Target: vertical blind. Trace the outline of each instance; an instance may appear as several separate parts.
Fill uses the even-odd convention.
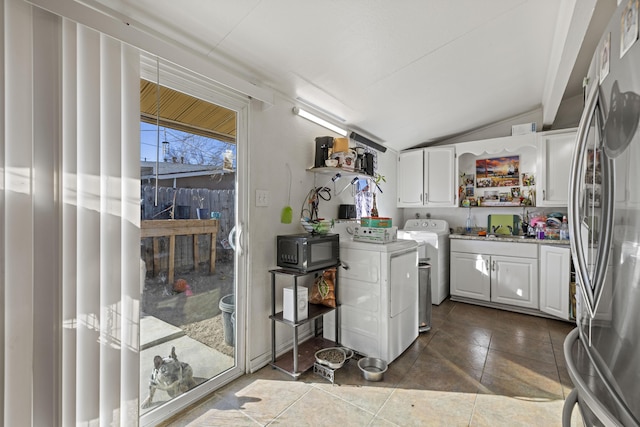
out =
[[[18,0],[2,0],[2,87],[0,159],[0,233],[1,317],[2,350],[0,354],[2,390],[1,418],[5,426],[94,425],[138,425],[140,256],[139,241],[139,51],[102,34]]]

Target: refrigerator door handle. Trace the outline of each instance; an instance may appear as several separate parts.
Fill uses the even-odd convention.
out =
[[[577,403],[586,405],[602,424],[606,426],[623,427],[624,425],[615,417],[611,413],[592,392],[582,377],[573,360],[574,351],[573,350],[574,342],[578,345],[583,345],[579,340],[579,328],[575,328],[565,338],[563,345],[567,371],[575,387],[567,398],[567,402],[563,408],[562,423],[563,427],[570,426],[571,411],[575,402],[569,404],[569,397],[575,398],[575,401],[581,400]],[[565,420],[567,416],[566,411],[568,414],[569,424],[565,424]],[[571,406],[569,409],[567,403]]]
[[[602,173],[601,210],[602,214],[601,221],[603,228],[598,240],[596,262],[593,268],[593,275],[589,274],[589,267],[585,252],[591,245],[584,242],[582,230],[588,226],[589,219],[586,214],[590,204],[589,199],[590,191],[582,187],[581,181],[584,177],[584,165],[587,153],[589,131],[595,118],[598,139],[603,134],[601,126],[604,122],[600,105],[600,93],[598,84],[594,84],[589,92],[585,109],[581,118],[572,160],[570,175],[570,198],[568,206],[569,225],[572,238],[570,244],[578,283],[587,302],[586,306],[593,319],[601,295],[609,258],[609,249],[612,239],[612,226],[614,195],[614,171],[613,160],[609,158],[603,150],[599,150]]]
[[[573,409],[578,402],[578,389],[574,387],[571,391],[568,396],[567,396],[563,405],[562,418],[562,427],[571,427],[571,420]]]

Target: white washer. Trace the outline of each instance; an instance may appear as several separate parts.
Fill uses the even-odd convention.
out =
[[[349,222],[335,225],[333,232],[340,234],[340,259],[343,266],[339,272],[339,289],[340,343],[364,355],[380,358],[390,363],[406,350],[418,336],[418,245],[416,241],[402,240],[383,244],[354,241],[347,229],[355,225]],[[325,314],[323,333],[325,338],[335,340],[335,313]]]
[[[419,242],[425,242],[425,246],[420,249],[425,251],[418,254],[420,258],[427,258],[431,266],[431,275],[432,303],[438,305],[448,297],[449,293],[449,226],[447,220],[429,219],[411,219],[406,221],[404,228],[398,231],[398,239],[408,239],[415,240]]]

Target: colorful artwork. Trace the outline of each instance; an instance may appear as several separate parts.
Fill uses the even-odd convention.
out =
[[[519,178],[519,156],[507,156],[503,157],[476,160],[476,175],[478,187],[488,188],[489,187],[511,187],[520,185]]]
[[[523,173],[522,176],[522,186],[527,187],[536,185],[535,184],[535,182],[534,175],[532,174]]]
[[[461,195],[467,198],[475,196],[475,176],[470,174],[462,174],[460,177]]]

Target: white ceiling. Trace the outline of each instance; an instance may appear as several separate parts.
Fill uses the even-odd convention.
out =
[[[97,0],[135,22],[203,55],[209,56],[238,75],[261,86],[274,89],[296,101],[300,107],[304,101],[345,120],[338,123],[398,150],[442,139],[541,108],[546,126],[551,124],[563,96],[577,95],[598,38],[586,37],[590,44],[579,53],[596,0],[400,0],[396,1],[352,0]],[[580,69],[574,70],[577,57]],[[616,0],[599,0],[615,4]]]

